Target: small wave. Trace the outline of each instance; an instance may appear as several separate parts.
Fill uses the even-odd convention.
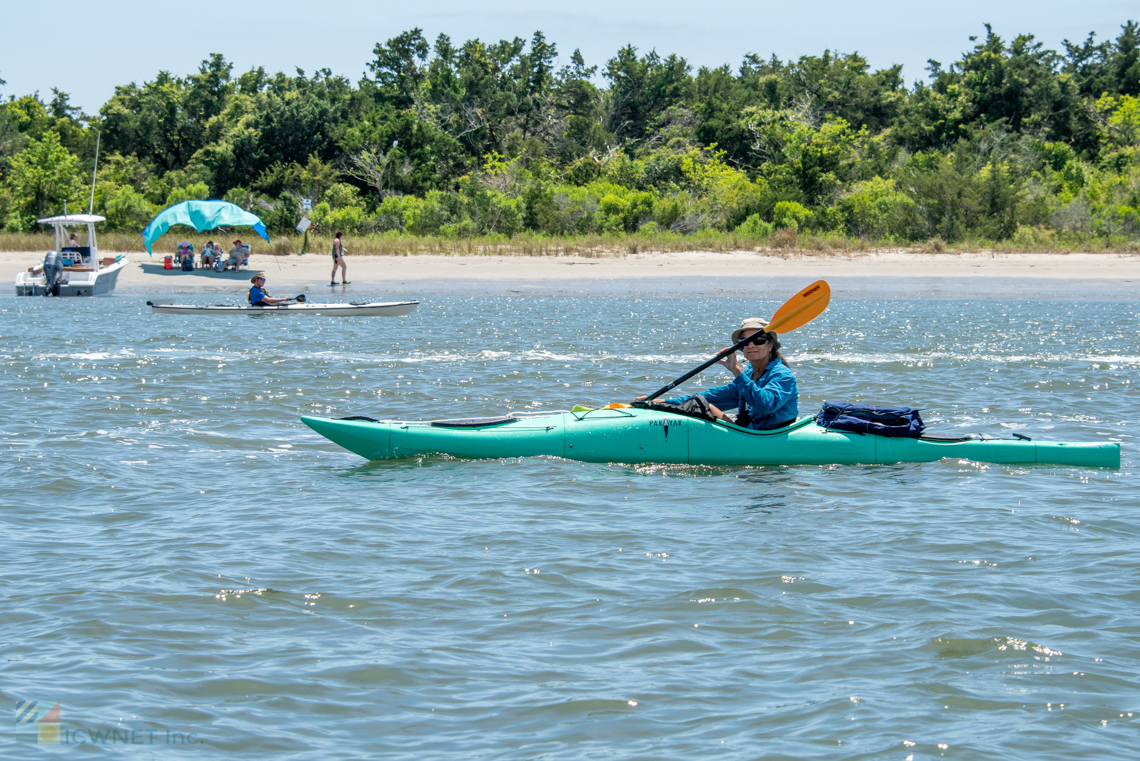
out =
[[[103,361],[110,359],[136,359],[141,356],[129,349],[126,349],[114,352],[80,352],[58,353],[48,353],[34,356],[33,361],[64,360],[70,359],[75,360]]]
[[[667,364],[676,363],[692,363],[705,361],[711,358],[711,354],[686,354],[682,355],[652,354],[639,355],[600,353],[556,353],[543,350],[503,351],[482,350],[477,352],[441,352],[437,353],[354,355],[323,353],[319,355],[300,354],[290,355],[289,359],[366,363],[402,363],[498,361],[571,362],[634,362]]]
[[[819,352],[808,351],[800,354],[789,354],[789,359],[794,361],[811,362],[825,361],[858,364],[875,364],[890,363],[911,364],[927,362],[935,360],[950,360],[958,362],[978,362],[1012,364],[1028,362],[1074,362],[1106,363],[1121,365],[1140,365],[1140,356],[1122,355],[1112,355],[1106,356],[1044,353],[1038,354],[998,354],[931,352],[910,354],[904,353],[865,353]]]

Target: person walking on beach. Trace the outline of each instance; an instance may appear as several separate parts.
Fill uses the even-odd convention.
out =
[[[347,285],[351,281],[347,281],[346,265],[344,257],[343,239],[343,231],[336,231],[332,249],[333,266],[330,285],[334,286],[337,284],[336,279],[337,268],[339,267],[341,271],[342,284]]]

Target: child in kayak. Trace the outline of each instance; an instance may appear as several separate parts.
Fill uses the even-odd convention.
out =
[[[248,300],[251,306],[273,306],[287,303],[294,299],[288,298],[276,298],[270,297],[268,293],[264,288],[266,279],[263,272],[259,272],[252,277],[250,281],[253,285],[248,294]]]
[[[757,336],[754,341],[745,345],[743,352],[749,364],[749,372],[743,372],[738,364],[735,351],[718,361],[736,376],[731,383],[684,397],[664,400],[672,404],[680,404],[697,395],[706,399],[713,414],[717,419],[726,420],[722,408],[737,408],[736,425],[758,430],[767,430],[782,427],[795,422],[798,412],[798,395],[797,382],[780,351],[781,346],[776,334],[762,332],[769,322],[758,318],[747,318],[732,335],[733,345],[748,336]]]

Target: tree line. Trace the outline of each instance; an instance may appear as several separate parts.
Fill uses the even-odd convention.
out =
[[[873,71],[862,55],[829,51],[788,61],[748,54],[738,67],[692,67],[684,58],[625,46],[601,66],[589,66],[577,49],[561,65],[556,47],[541,34],[493,43],[471,40],[458,45],[442,34],[431,43],[417,28],[376,45],[365,76],[355,83],[328,70],[269,75],[260,66],[237,76],[222,54],[213,54],[187,77],[160,71],[153,81],[121,85],[93,116],[72,105],[66,92],[0,96],[0,221],[6,231],[32,231],[37,217],[86,207],[98,139],[100,157],[93,204],[112,230],[140,230],[159,209],[189,198],[225,198],[259,214],[272,232],[289,232],[301,218],[301,199],[313,200],[312,220],[318,230],[465,237],[482,236],[615,234],[697,235],[720,231],[761,240],[782,229],[904,243],[922,240],[1073,240],[1136,241],[1140,232],[1140,25],[1129,20],[1115,39],[1063,43],[1063,51],[1049,50],[1028,34],[1005,40],[989,27],[955,63],[929,62],[925,79],[906,86],[899,65]]]

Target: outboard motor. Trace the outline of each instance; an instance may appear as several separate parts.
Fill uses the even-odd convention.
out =
[[[45,283],[44,296],[48,295],[59,296],[59,292],[63,273],[63,266],[62,257],[57,251],[51,251],[45,256],[43,268]]]

